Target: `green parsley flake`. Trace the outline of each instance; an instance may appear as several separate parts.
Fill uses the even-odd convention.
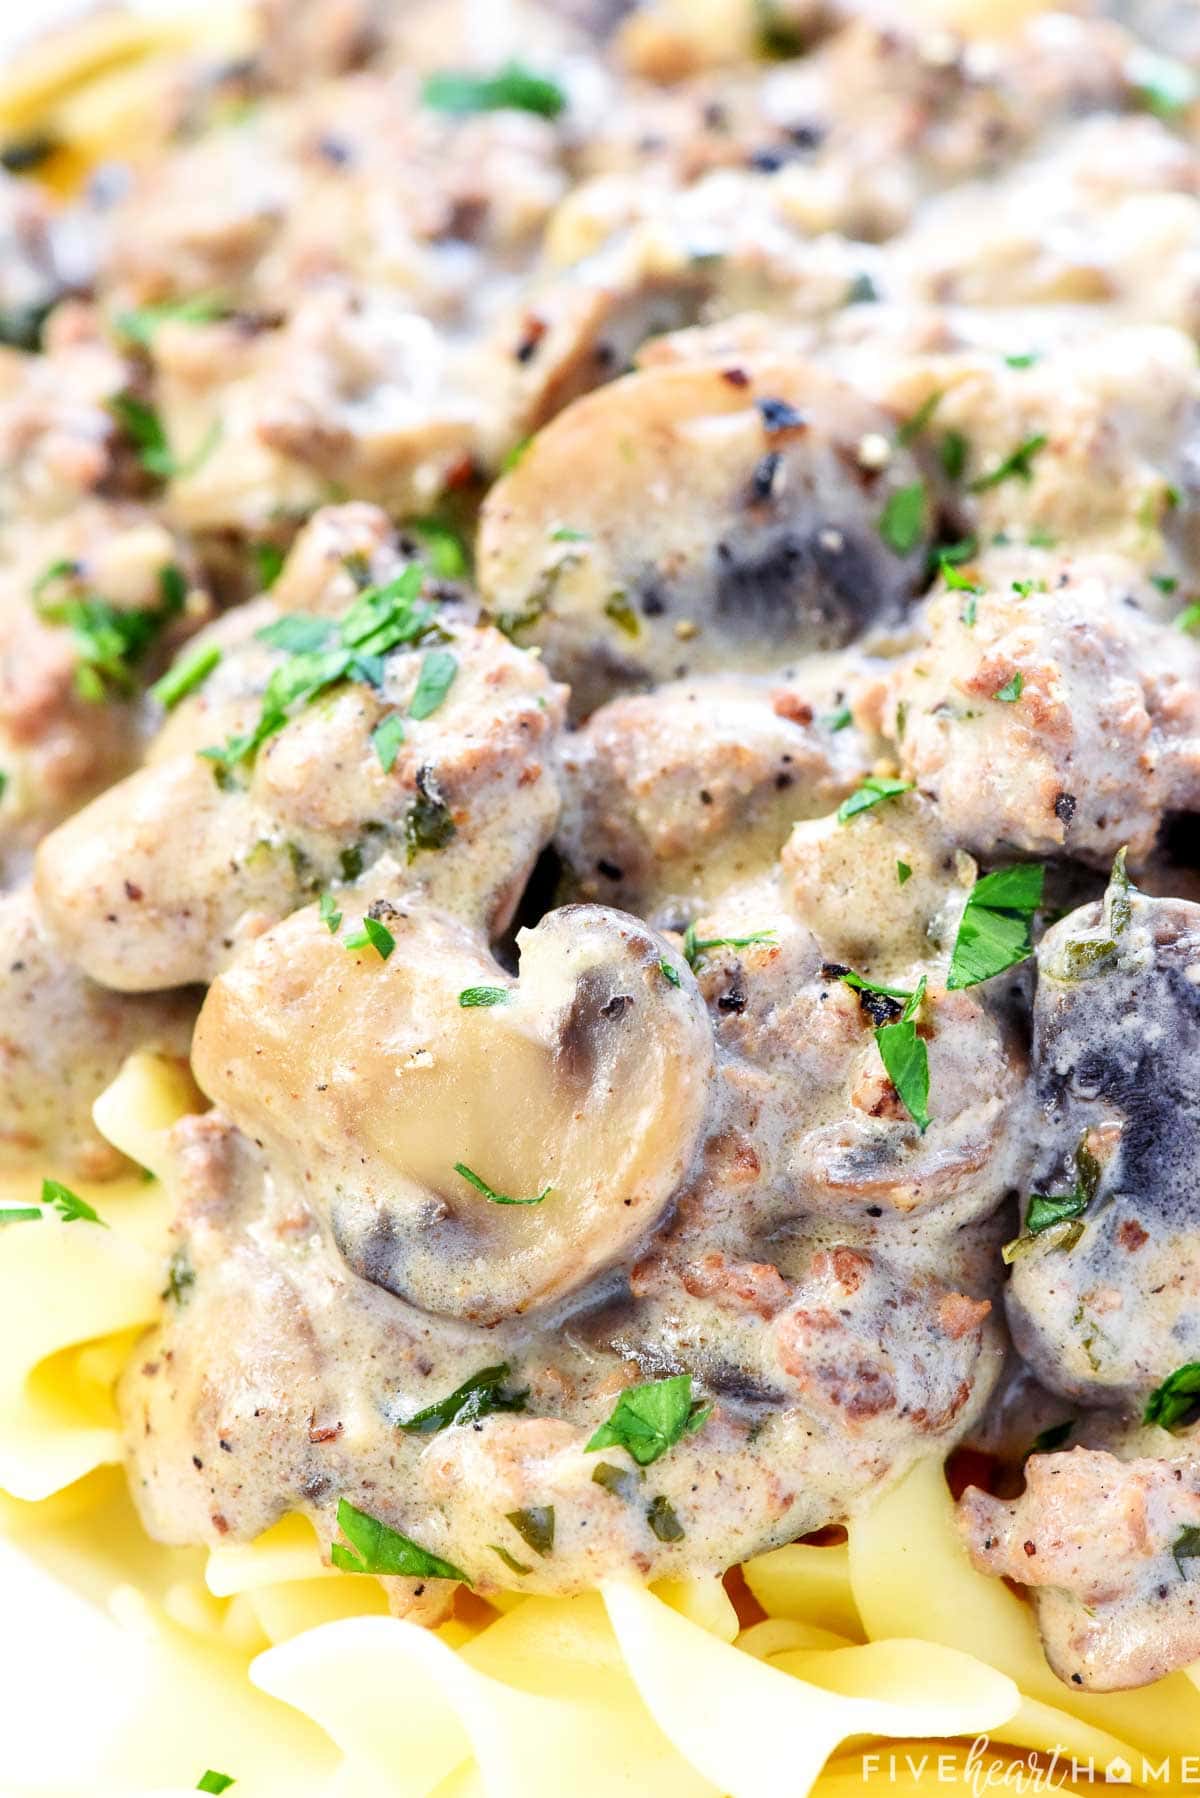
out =
[[[333,896],[328,892],[323,892],[320,896],[318,911],[319,918],[327,927],[331,934],[336,934],[342,922],[342,912],[337,909]]]
[[[228,315],[230,310],[227,303],[216,295],[197,295],[192,297],[146,305],[117,313],[112,322],[119,336],[143,348],[148,348],[162,325],[169,322],[200,324],[212,322]]]
[[[1181,1577],[1185,1579],[1189,1576],[1184,1571],[1183,1561],[1200,1557],[1200,1527],[1188,1525],[1183,1527],[1172,1544],[1172,1554]]]
[[[1069,1418],[1040,1432],[1033,1442],[1029,1450],[1029,1454],[1052,1453],[1063,1447],[1070,1437],[1076,1426],[1076,1419]]]
[[[458,667],[457,659],[451,652],[441,649],[428,651],[423,659],[417,683],[409,708],[409,714],[415,720],[421,721],[432,715],[443,703],[456,676]]]
[[[1034,350],[1004,355],[1004,361],[1007,366],[1016,370],[1023,370],[1035,366],[1041,359],[1041,353]]]
[[[284,552],[276,545],[266,540],[249,544],[249,553],[254,563],[256,574],[256,590],[261,593],[270,590],[278,579],[283,567]]]
[[[454,527],[443,520],[431,517],[408,522],[405,527],[416,535],[422,544],[429,567],[438,580],[458,580],[470,575],[471,556],[464,538]]]
[[[838,822],[843,824],[863,812],[912,790],[916,784],[912,781],[879,777],[867,777],[858,788],[841,803],[836,814]]]
[[[1170,121],[1193,106],[1200,92],[1200,85],[1194,72],[1187,64],[1140,45],[1129,56],[1126,66],[1126,76],[1139,102],[1158,117]]]
[[[464,1425],[492,1412],[519,1412],[524,1410],[529,1391],[505,1393],[500,1390],[511,1371],[508,1362],[482,1369],[470,1377],[446,1397],[404,1419],[395,1419],[397,1427],[406,1434],[425,1435],[434,1434],[454,1424]]]
[[[641,1467],[656,1461],[684,1437],[700,1429],[711,1414],[712,1407],[692,1398],[691,1374],[681,1374],[624,1389],[607,1421],[598,1428],[586,1445],[585,1452],[593,1452],[612,1446],[624,1448]]]
[[[490,77],[451,71],[434,72],[426,78],[422,92],[423,104],[434,110],[460,115],[499,110],[527,111],[550,120],[556,119],[566,107],[567,99],[563,89],[551,79],[535,74],[516,61],[510,61]]]
[[[827,715],[822,721],[827,729],[832,733],[838,732],[850,726],[853,720],[851,709],[848,705],[843,705],[834,712]]]
[[[51,1205],[57,1209],[64,1222],[89,1221],[105,1227],[109,1227],[92,1206],[64,1185],[54,1179],[43,1179],[41,1195],[42,1206]]]
[[[515,1198],[499,1193],[465,1164],[461,1162],[454,1164],[454,1171],[458,1174],[492,1203],[508,1206],[516,1205],[525,1206],[539,1204],[554,1190],[549,1184],[540,1193],[528,1198]]]
[[[196,472],[210,456],[222,434],[221,420],[214,419],[195,450],[186,458],[180,459],[171,448],[160,418],[155,409],[128,393],[120,393],[108,402],[109,409],[137,450],[139,460],[145,471],[158,479],[186,478]]]
[[[939,389],[930,394],[913,415],[900,426],[896,434],[897,442],[902,445],[910,444],[925,431],[942,399],[943,395]]]
[[[382,922],[368,914],[363,919],[360,931],[345,939],[345,948],[349,951],[374,947],[381,959],[385,961],[390,957],[395,947],[395,938]]]
[[[555,1535],[555,1508],[550,1505],[529,1507],[505,1514],[506,1519],[534,1552],[542,1558],[548,1557],[553,1551]]]
[[[208,1794],[220,1794],[236,1783],[235,1777],[208,1768],[197,1783],[196,1790]]]
[[[384,774],[392,773],[399,750],[405,740],[405,732],[402,718],[397,712],[384,718],[371,733],[371,741]]]
[[[1024,683],[1023,674],[1019,671],[1015,671],[1011,677],[999,688],[995,691],[993,698],[999,701],[1009,703],[1017,701],[1022,694]]]
[[[263,693],[259,720],[250,732],[227,740],[224,745],[203,749],[198,753],[227,770],[254,756],[263,742],[283,728],[294,713],[343,680],[354,679],[378,688],[384,676],[383,658],[393,650],[420,640],[435,624],[436,608],[419,600],[423,570],[414,563],[388,584],[366,588],[339,622],[304,614],[287,614],[256,633],[256,639],[286,654],[287,659],[273,671]]]
[[[28,1221],[41,1221],[44,1217],[44,1212],[36,1206],[13,1207],[9,1206],[0,1208],[0,1227],[10,1224]]]
[[[549,534],[551,542],[584,542],[590,540],[590,533],[564,525],[558,525],[551,530]]]
[[[969,451],[969,443],[965,435],[956,429],[949,429],[941,436],[937,448],[938,457],[947,479],[953,482],[960,480],[965,469]]]
[[[136,669],[164,629],[182,610],[186,596],[186,582],[178,569],[168,564],[159,571],[160,605],[154,608],[124,608],[82,590],[79,569],[76,563],[59,561],[47,568],[32,587],[32,600],[38,616],[49,623],[69,628],[76,652],[75,687],[81,698],[95,703],[132,694],[136,687]]]
[[[189,695],[200,687],[221,661],[223,652],[217,644],[197,647],[181,658],[156,682],[148,690],[149,696],[169,711]]]
[[[472,1584],[468,1576],[452,1564],[429,1552],[407,1537],[341,1498],[337,1507],[337,1523],[351,1547],[336,1543],[330,1549],[332,1564],[344,1572],[385,1576],[392,1575],[420,1578],[441,1578]]]
[[[658,965],[663,978],[671,985],[677,988],[681,987],[681,977],[678,971],[668,959],[661,958]]]
[[[1033,460],[1047,446],[1048,438],[1045,433],[1038,433],[1026,439],[991,471],[978,477],[970,483],[970,491],[981,492],[995,488],[1007,480],[1015,478],[1027,484],[1033,480]]]
[[[903,861],[898,859],[896,863],[897,880],[899,885],[903,886],[912,876],[913,871],[910,865]]]
[[[492,1543],[487,1545],[492,1552],[496,1554],[509,1571],[519,1576],[527,1576],[533,1571],[532,1567],[519,1561],[506,1549],[500,1545]]]
[[[592,1482],[601,1486],[614,1497],[626,1503],[631,1503],[638,1497],[640,1483],[644,1476],[638,1471],[623,1468],[614,1463],[600,1462],[595,1467],[592,1474]]]
[[[886,544],[899,555],[906,555],[916,546],[924,533],[926,513],[926,498],[924,482],[918,481],[892,492],[878,521],[879,534]]]
[[[722,948],[743,948],[763,944],[773,944],[777,938],[774,928],[767,928],[742,936],[725,936],[698,940],[694,924],[689,924],[684,934],[682,952],[689,966],[695,971],[703,957],[712,950]]]
[[[463,989],[457,997],[461,1008],[484,1008],[506,1003],[510,996],[509,989],[496,986],[480,985]]]
[[[647,1509],[647,1521],[652,1532],[658,1540],[664,1543],[674,1543],[684,1539],[685,1533],[674,1509],[665,1496],[656,1495]]]
[[[1192,602],[1174,620],[1175,627],[1187,633],[1195,633],[1200,632],[1200,602]]]
[[[929,1069],[926,1043],[918,1033],[916,1019],[926,991],[926,976],[922,975],[916,989],[909,997],[899,1020],[876,1028],[874,1034],[883,1065],[901,1101],[922,1135],[928,1128]]]
[[[1023,864],[990,873],[978,879],[969,896],[959,926],[946,983],[949,990],[962,989],[992,978],[1032,955],[1031,921],[1043,898],[1044,868],[1038,864]]]
[[[1200,1414],[1200,1363],[1192,1362],[1179,1367],[1158,1387],[1150,1395],[1143,1414],[1144,1422],[1174,1432],[1191,1424]]]

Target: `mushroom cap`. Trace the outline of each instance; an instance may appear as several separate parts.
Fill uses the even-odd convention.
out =
[[[535,438],[514,468],[489,493],[481,515],[477,571],[484,600],[501,626],[523,643],[540,643],[553,674],[572,683],[577,716],[619,691],[691,674],[724,671],[765,672],[798,655],[841,646],[873,624],[895,622],[923,577],[930,509],[902,555],[880,533],[889,498],[921,478],[910,452],[896,445],[884,469],[862,466],[857,454],[864,437],[894,434],[895,419],[850,388],[798,359],[738,366],[654,366],[615,382],[572,404]]]
[[[420,904],[376,907],[396,945],[385,961],[371,948],[351,954],[309,907],[268,933],[214,983],[198,1022],[193,1060],[200,1084],[242,1129],[299,1172],[353,1271],[423,1309],[486,1324],[563,1298],[634,1252],[689,1171],[706,1115],[713,1069],[712,1030],[692,974],[661,939],[632,917],[599,907],[575,906],[555,911],[520,936],[520,979],[511,981],[466,928]],[[462,1005],[460,993],[483,984],[508,994],[500,1003]],[[486,1182],[498,1203],[456,1171],[456,1163]]]

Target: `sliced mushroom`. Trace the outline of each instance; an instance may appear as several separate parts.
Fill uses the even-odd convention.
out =
[[[470,932],[426,907],[385,904],[377,909],[396,946],[384,962],[371,946],[351,955],[309,908],[268,934],[212,987],[198,1026],[194,1054],[199,1082],[242,1128],[313,1179],[343,1254],[357,1273],[428,1310],[487,1323],[563,1298],[629,1255],[659,1216],[690,1168],[708,1103],[713,1050],[707,1015],[690,974],[661,940],[629,917],[599,908],[567,906],[520,936],[521,979],[510,982]],[[504,990],[500,1003],[464,1006],[459,994],[480,985]]]
[[[1143,897],[1115,882],[1103,903],[1085,906],[1053,926],[1039,946],[1033,1059],[1040,1123],[1030,1192],[1074,1199],[1057,1222],[1019,1241],[1007,1297],[1015,1344],[1045,1385],[1086,1402],[1142,1408],[1150,1392],[1182,1364],[1200,1359],[1200,1090],[1200,906],[1186,901]]]
[[[901,555],[880,534],[889,501],[920,478],[909,452],[897,448],[882,471],[859,463],[862,439],[892,432],[892,418],[814,367],[794,361],[725,371],[709,367],[656,367],[632,375],[576,402],[536,437],[514,469],[491,490],[482,512],[478,564],[484,600],[501,626],[520,642],[541,645],[552,672],[572,683],[575,714],[583,714],[617,691],[685,675],[721,671],[767,671],[795,655],[838,646],[872,625],[896,621],[923,576],[930,520],[917,490],[908,535]]]

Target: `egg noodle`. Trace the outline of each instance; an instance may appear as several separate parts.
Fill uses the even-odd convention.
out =
[[[206,1767],[225,1771],[240,1794],[329,1794],[331,1798],[597,1798],[653,1792],[656,1798],[828,1798],[868,1789],[1081,1791],[1105,1777],[1153,1791],[1200,1790],[1200,1666],[1134,1692],[1075,1693],[1048,1670],[1030,1609],[1001,1583],[973,1570],[953,1526],[952,1502],[939,1459],[923,1461],[834,1543],[798,1543],[757,1557],[732,1576],[665,1581],[647,1590],[618,1582],[570,1600],[503,1594],[491,1605],[462,1594],[453,1619],[429,1631],[390,1616],[380,1582],[331,1569],[309,1522],[288,1516],[255,1542],[208,1551],[158,1547],[141,1530],[126,1488],[113,1385],[159,1310],[172,1205],[168,1179],[134,1177],[92,1186],[71,1180],[104,1219],[0,1230],[0,1490],[3,1533],[50,1575],[104,1605],[134,1646],[109,1667],[75,1659],[82,1645],[64,1640],[49,1677],[97,1686],[118,1720],[95,1750],[88,1791],[192,1790]],[[216,9],[203,21],[97,14],[17,58],[0,89],[0,119],[8,129],[45,127],[59,146],[51,179],[66,186],[117,145],[128,155],[180,46],[198,39],[236,49],[245,21]],[[167,1174],[166,1131],[199,1100],[179,1065],[145,1052],[132,1056],[95,1108],[102,1134],[150,1174]],[[3,1204],[30,1204],[38,1183],[10,1177],[0,1187]],[[45,1746],[43,1791],[75,1789],[55,1782],[55,1743]],[[7,1653],[19,1649],[19,1618],[5,1607]]]

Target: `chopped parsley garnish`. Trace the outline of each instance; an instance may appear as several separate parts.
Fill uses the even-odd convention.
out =
[[[1195,633],[1200,631],[1200,602],[1192,602],[1174,620],[1175,627],[1189,633]]]
[[[425,553],[424,557],[435,577],[440,580],[459,580],[470,573],[471,559],[467,545],[459,532],[443,520],[430,518],[408,521],[404,528],[418,537]]]
[[[1047,592],[1045,580],[1029,578],[1025,579],[1017,579],[1012,582],[1012,591],[1022,598],[1028,598],[1035,592]]]
[[[458,1001],[461,1008],[479,1008],[490,1007],[507,1002],[510,996],[507,988],[484,985],[465,988],[459,993]]]
[[[186,1293],[195,1285],[196,1275],[186,1249],[179,1249],[172,1254],[168,1263],[167,1284],[160,1296],[164,1301],[169,1300],[178,1305],[183,1304]]]
[[[431,109],[458,115],[507,109],[526,111],[551,120],[556,119],[567,105],[566,94],[555,81],[534,73],[516,61],[510,61],[493,75],[479,76],[464,72],[436,71],[426,78],[422,91],[422,102]]]
[[[661,974],[671,985],[677,988],[681,986],[681,977],[677,969],[665,958],[661,958],[658,965]]]
[[[590,540],[590,533],[564,525],[558,525],[551,530],[549,534],[551,542],[582,542]]]
[[[896,554],[907,555],[918,543],[923,535],[926,515],[926,498],[924,482],[918,481],[893,492],[889,497],[878,521],[879,535]]]
[[[283,567],[284,554],[281,548],[267,540],[249,544],[249,553],[255,566],[257,591],[262,592],[270,591],[278,579]]]
[[[898,859],[896,863],[897,880],[899,885],[902,886],[911,878],[913,870],[910,865],[903,861]]]
[[[1084,981],[1109,973],[1117,964],[1132,917],[1131,883],[1126,868],[1126,848],[1122,847],[1116,855],[1102,903],[1102,919],[1098,927],[1069,938],[1062,946],[1054,972],[1061,979]]]
[[[397,712],[384,718],[371,733],[371,741],[384,773],[391,773],[400,748],[405,740],[405,732],[402,718]]]
[[[433,714],[444,701],[457,673],[457,659],[451,652],[441,649],[428,651],[423,659],[417,683],[409,708],[409,714],[415,720],[424,720]]]
[[[643,1476],[638,1472],[607,1462],[599,1462],[592,1472],[592,1482],[601,1486],[613,1496],[626,1503],[633,1502],[638,1496],[640,1482]]]
[[[165,710],[170,710],[204,683],[222,659],[222,650],[217,644],[197,647],[176,661],[168,671],[148,689],[149,696],[163,706]]]
[[[609,597],[604,606],[604,613],[624,635],[635,638],[641,635],[641,625],[637,615],[623,590],[617,590]]]
[[[997,701],[1010,703],[1018,700],[1022,694],[1024,683],[1023,674],[1019,671],[1015,671],[1009,679],[999,688],[995,692],[993,696]]]
[[[983,585],[973,580],[967,575],[962,573],[956,565],[943,553],[939,558],[939,572],[946,587],[951,590],[964,592],[977,596],[985,592]]]
[[[694,925],[689,924],[684,934],[682,952],[689,966],[695,971],[703,957],[712,950],[722,948],[733,948],[738,949],[763,944],[773,944],[776,936],[774,928],[767,928],[739,937],[727,936],[704,939],[697,939]]]
[[[1178,578],[1164,573],[1155,573],[1150,576],[1151,582],[1165,595],[1173,594],[1178,588]]]
[[[196,1790],[208,1794],[220,1794],[236,1783],[235,1777],[212,1769],[207,1769],[197,1783]]]
[[[938,457],[947,479],[954,482],[960,480],[965,469],[969,450],[968,440],[964,434],[956,429],[950,429],[943,433],[938,443],[937,450]]]
[[[190,476],[203,465],[221,437],[222,427],[219,419],[214,419],[194,452],[182,460],[171,448],[157,411],[131,394],[122,392],[108,401],[109,409],[134,445],[143,468],[155,478],[164,480]]]
[[[992,470],[978,477],[970,483],[970,491],[981,492],[997,487],[1008,479],[1017,479],[1028,484],[1033,478],[1033,460],[1047,446],[1048,438],[1043,432],[1028,437]]]
[[[1041,359],[1040,353],[1035,350],[1004,355],[1004,361],[1007,366],[1016,370],[1023,370],[1035,366]]]
[[[346,679],[357,679],[378,688],[383,680],[383,658],[392,650],[419,640],[435,623],[435,608],[419,599],[423,570],[414,563],[388,584],[366,588],[339,622],[305,614],[287,614],[256,633],[257,640],[286,653],[289,658],[273,671],[263,692],[260,718],[251,732],[229,739],[224,745],[200,750],[201,755],[228,769],[253,755],[262,743],[285,726],[291,716],[333,686]]]
[[[500,1545],[492,1543],[487,1546],[496,1554],[509,1571],[520,1576],[527,1576],[533,1571],[532,1567],[519,1561],[506,1549]]]
[[[928,1056],[925,1042],[918,1033],[916,1019],[926,991],[926,977],[922,975],[915,990],[908,998],[899,1020],[876,1027],[874,1034],[883,1065],[902,1103],[921,1134],[925,1134],[930,1122],[928,1111],[929,1081]]]
[[[508,1362],[482,1369],[473,1375],[446,1397],[404,1419],[395,1419],[397,1427],[407,1434],[425,1435],[437,1433],[453,1424],[465,1424],[492,1412],[517,1412],[524,1411],[528,1390],[505,1394],[501,1389],[511,1370]]]
[[[826,728],[832,733],[838,732],[850,726],[852,722],[852,711],[848,705],[843,705],[835,711],[824,718],[823,722]]]
[[[897,442],[907,446],[925,431],[942,399],[943,395],[940,390],[935,390],[922,403],[916,412],[899,427],[896,434]]]
[[[553,1505],[528,1507],[505,1514],[506,1519],[534,1552],[544,1559],[553,1553],[555,1534],[555,1511]]]
[[[1183,1527],[1172,1544],[1171,1552],[1182,1578],[1187,1579],[1183,1564],[1185,1560],[1200,1558],[1200,1527],[1189,1525]]]
[[[1048,1427],[1035,1438],[1028,1452],[1029,1454],[1054,1452],[1063,1447],[1075,1429],[1076,1419],[1068,1418],[1058,1424]]]
[[[553,1189],[549,1184],[540,1193],[528,1198],[515,1198],[497,1192],[480,1176],[462,1162],[454,1164],[454,1170],[465,1180],[491,1202],[504,1206],[518,1205],[527,1206],[541,1203]]]
[[[146,305],[117,313],[112,321],[116,331],[127,340],[142,347],[150,346],[160,326],[169,322],[196,324],[209,323],[228,315],[230,307],[216,295],[197,295],[192,297]]]
[[[43,1206],[51,1205],[58,1211],[65,1222],[88,1221],[108,1227],[93,1207],[60,1182],[47,1178],[42,1181],[41,1202]]]
[[[949,990],[965,988],[986,981],[1025,960],[1032,952],[1030,923],[1042,900],[1045,869],[1039,864],[1022,864],[985,875],[975,882],[961,918],[946,983]]]
[[[1200,1415],[1200,1363],[1192,1362],[1180,1366],[1158,1387],[1150,1395],[1143,1414],[1144,1422],[1174,1432],[1189,1425]]]
[[[168,564],[159,571],[160,605],[154,608],[123,608],[81,590],[78,564],[59,561],[45,570],[31,590],[35,611],[44,621],[69,628],[76,651],[75,687],[81,698],[96,703],[132,693],[136,686],[136,669],[167,624],[181,612],[186,596],[186,582],[178,569]],[[66,590],[59,596],[53,590],[61,586]]]
[[[656,1495],[647,1509],[647,1521],[652,1532],[659,1541],[666,1543],[678,1542],[684,1539],[685,1533],[674,1509],[664,1495]]]
[[[42,1221],[44,1214],[40,1207],[33,1206],[11,1207],[0,1207],[0,1226],[27,1221]]]
[[[472,1583],[460,1569],[426,1550],[406,1536],[352,1505],[342,1497],[337,1504],[337,1524],[352,1547],[336,1543],[330,1549],[332,1564],[344,1572],[422,1578],[440,1578]]]
[[[1052,1195],[1032,1194],[1027,1208],[1023,1234],[1004,1246],[1003,1257],[1007,1264],[1025,1253],[1034,1239],[1057,1226],[1067,1225],[1053,1246],[1068,1251],[1076,1246],[1085,1228],[1078,1220],[1096,1195],[1102,1174],[1101,1166],[1086,1145],[1086,1138],[1078,1147],[1075,1157],[1076,1178],[1071,1193]]]
[[[342,922],[342,912],[337,909],[332,894],[327,891],[320,895],[318,914],[320,921],[326,925],[331,934],[336,934]]]
[[[912,790],[915,785],[913,781],[879,777],[867,777],[858,788],[841,803],[836,814],[838,822],[843,824],[863,812]]]
[[[381,959],[385,961],[390,957],[395,947],[395,938],[382,921],[367,914],[363,919],[360,931],[345,939],[345,948],[349,951],[374,947]]]
[[[1145,108],[1164,120],[1170,121],[1192,106],[1200,93],[1200,85],[1194,72],[1186,63],[1140,45],[1130,54],[1126,67],[1126,75],[1137,99]]]
[[[449,807],[431,785],[429,777],[425,772],[425,786],[406,815],[405,830],[407,860],[410,864],[421,851],[440,851],[456,834],[457,829]],[[422,770],[418,775],[418,787],[422,782]]]
[[[621,1393],[610,1417],[596,1431],[586,1445],[585,1452],[593,1452],[612,1446],[624,1448],[641,1467],[657,1460],[684,1437],[700,1429],[711,1414],[712,1406],[692,1398],[691,1374],[681,1374],[627,1388]]]
[[[1089,1202],[1089,1195],[1077,1187],[1072,1193],[1056,1195],[1033,1195],[1030,1200],[1026,1216],[1025,1224],[1027,1235],[1036,1236],[1058,1224],[1079,1216],[1085,1211]]]

